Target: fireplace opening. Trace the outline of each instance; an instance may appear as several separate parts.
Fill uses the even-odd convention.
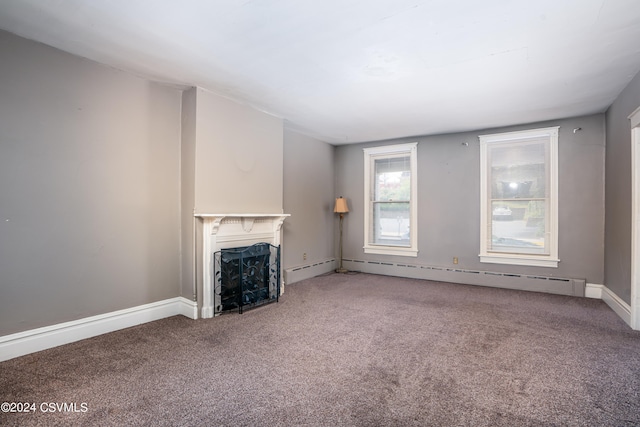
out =
[[[215,300],[214,309],[214,314],[218,314],[236,310],[241,313],[245,310],[269,303],[278,301],[280,290],[280,246],[275,246],[268,243],[259,243],[246,247],[223,249],[214,254]]]

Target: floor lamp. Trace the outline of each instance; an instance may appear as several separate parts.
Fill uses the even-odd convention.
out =
[[[335,199],[334,213],[339,213],[340,217],[340,223],[339,228],[340,232],[339,253],[339,268],[335,270],[338,273],[346,273],[349,271],[343,268],[343,238],[342,240],[343,232],[343,224],[344,214],[349,212],[346,199],[341,196]]]

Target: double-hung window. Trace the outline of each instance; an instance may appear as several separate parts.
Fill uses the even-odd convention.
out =
[[[481,262],[553,267],[558,267],[558,224],[557,177],[558,127],[538,129],[480,136],[481,160],[481,239],[480,258]]]
[[[364,221],[365,227],[364,234],[365,238],[364,247],[364,253],[407,256],[418,256],[417,234],[417,143],[396,145],[368,148],[364,148],[365,216]]]

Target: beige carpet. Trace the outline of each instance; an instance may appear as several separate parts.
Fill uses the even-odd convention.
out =
[[[36,413],[0,413],[0,425],[175,426],[582,426],[640,426],[640,333],[632,331],[601,301],[588,299],[361,274],[331,274],[290,285],[280,302],[240,314],[230,314],[214,319],[194,321],[181,317],[170,318],[0,363],[0,401],[36,403]],[[42,403],[75,403],[77,412],[42,412]]]

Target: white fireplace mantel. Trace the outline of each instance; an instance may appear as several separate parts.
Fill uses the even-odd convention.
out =
[[[202,262],[201,270],[203,288],[201,318],[213,318],[215,300],[213,270],[213,254],[222,249],[247,246],[264,242],[269,243],[275,246],[281,245],[281,228],[284,220],[291,215],[287,214],[232,213],[228,214],[197,213],[193,214],[202,220]],[[283,275],[281,270],[281,295],[284,291]]]

